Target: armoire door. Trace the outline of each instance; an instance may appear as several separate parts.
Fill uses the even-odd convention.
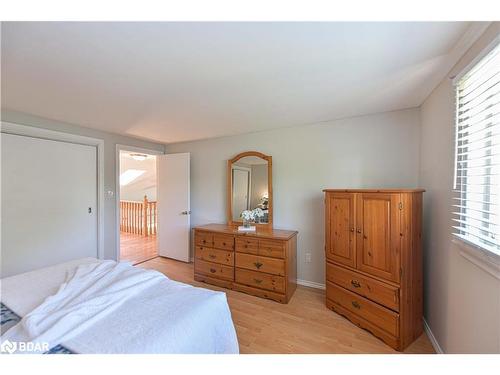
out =
[[[357,269],[382,278],[393,281],[399,281],[400,257],[400,194],[389,193],[385,194],[381,193],[358,193],[356,203]]]
[[[326,256],[328,260],[352,267],[356,267],[355,226],[355,194],[349,193],[328,193],[326,199],[326,221],[327,225],[326,230]]]

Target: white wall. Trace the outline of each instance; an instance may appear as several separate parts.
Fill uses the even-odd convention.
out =
[[[71,124],[64,123],[18,112],[2,109],[1,115],[3,121],[53,130],[63,132],[96,138],[104,140],[104,243],[104,255],[106,259],[116,259],[117,255],[116,250],[116,207],[115,196],[106,194],[108,191],[115,192],[116,144],[120,144],[155,150],[159,151],[163,151],[165,146],[161,144],[144,141],[129,137],[112,134]]]
[[[428,191],[424,195],[424,299],[425,317],[439,344],[446,353],[500,353],[500,281],[459,254],[458,246],[451,242],[451,195],[453,183],[454,153],[454,121],[455,105],[454,92],[451,79],[445,78],[426,100],[421,109],[421,156],[420,185]],[[470,63],[479,53],[500,31],[500,23],[495,22],[462,58],[449,75],[453,76]]]
[[[419,109],[410,109],[315,124],[201,141],[167,145],[166,153],[191,152],[191,224],[195,226],[215,222],[226,223],[226,161],[242,151],[254,150],[273,156],[274,224],[275,228],[294,229],[299,230],[298,243],[298,279],[324,284],[324,209],[322,188],[414,187],[418,186],[419,138]],[[312,263],[305,263],[305,252],[312,252]]]

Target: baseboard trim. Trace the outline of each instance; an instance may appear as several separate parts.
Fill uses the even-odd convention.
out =
[[[310,287],[318,289],[322,289],[322,290],[326,289],[325,284],[323,284],[315,282],[305,280],[297,279],[297,284],[300,285],[308,287]]]
[[[430,328],[430,327],[425,319],[423,319],[423,323],[424,329],[429,338],[430,341],[437,354],[444,354],[444,352],[438,342],[436,338]]]

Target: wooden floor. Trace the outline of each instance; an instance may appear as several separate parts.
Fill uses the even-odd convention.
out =
[[[236,329],[241,353],[258,353],[262,354],[277,353],[398,353],[367,332],[357,327],[341,316],[336,314],[325,307],[325,293],[321,290],[299,286],[289,304],[281,304],[234,291],[222,289],[211,285],[194,281],[193,274],[193,265],[164,258],[158,257],[139,265],[140,267],[158,270],[174,280],[215,290],[221,290],[226,292],[233,319]],[[434,353],[433,347],[425,333],[408,347],[405,353]]]
[[[145,236],[123,232],[120,232],[120,261],[130,261],[134,264],[140,263],[158,256],[157,245],[157,240],[156,236]]]

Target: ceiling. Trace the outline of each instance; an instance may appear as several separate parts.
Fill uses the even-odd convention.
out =
[[[132,169],[145,171],[144,173],[125,186],[120,187],[122,195],[134,195],[135,192],[141,193],[136,195],[142,198],[146,190],[156,187],[156,157],[153,155],[149,155],[147,159],[142,161],[134,160],[130,155],[131,153],[127,151],[120,151],[120,175],[121,175],[128,170]],[[156,200],[156,197],[152,198]]]
[[[487,25],[483,23],[455,22],[358,23],[352,22],[308,23],[260,23],[76,22],[3,22],[1,36],[2,108],[121,134],[168,143],[245,133],[318,122],[353,116],[419,106]]]

